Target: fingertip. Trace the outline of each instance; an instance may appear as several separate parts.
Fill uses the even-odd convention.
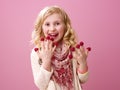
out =
[[[89,51],[91,51],[91,47],[89,47],[85,48]]]
[[[39,49],[38,48],[34,48],[34,50],[36,53]]]
[[[73,51],[71,52],[75,51],[75,48],[74,47],[70,47],[70,51]]]
[[[79,44],[81,45],[79,46],[83,46],[84,44],[84,42],[82,40]]]
[[[40,41],[44,41],[44,37],[43,36],[40,40]]]
[[[80,44],[77,44],[76,47],[78,50],[80,48]]]
[[[50,36],[47,36],[46,39],[49,40],[50,40]]]
[[[72,53],[68,55],[68,58],[70,59],[74,58],[73,57]]]
[[[54,38],[50,38],[51,41],[54,41]]]
[[[53,46],[57,46],[58,44],[59,43],[55,42],[54,41]]]

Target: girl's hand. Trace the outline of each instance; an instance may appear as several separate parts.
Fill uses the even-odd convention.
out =
[[[71,56],[75,59],[76,59],[78,64],[77,68],[78,72],[82,74],[88,71],[87,60],[86,62],[88,55],[89,51],[91,51],[91,48],[89,47],[85,49],[84,44],[85,43],[81,42],[80,43],[76,45],[76,49],[73,47],[70,48],[70,49],[72,52],[70,56],[69,57]],[[72,56],[72,55],[73,55],[74,56]]]
[[[53,39],[49,37],[46,37],[46,39],[42,38],[41,39],[41,46],[40,50],[35,50],[37,53],[40,59],[42,59],[42,64],[44,67],[46,69],[50,71],[51,63],[51,59],[53,55],[53,53],[56,47],[56,45],[53,46]]]
[[[53,43],[51,39],[48,37],[47,36],[47,40],[42,41],[41,44],[41,49],[39,53],[39,57],[44,61],[42,62],[46,62],[50,61],[51,63],[51,59],[53,55],[54,49],[55,51],[56,46],[53,47]]]
[[[73,57],[77,60],[78,64],[86,64],[86,62],[88,55],[89,51],[91,51],[91,48],[89,47],[85,49],[84,44],[85,43],[81,42],[80,43],[76,45],[76,48],[73,53]]]

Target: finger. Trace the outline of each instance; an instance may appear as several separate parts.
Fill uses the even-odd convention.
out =
[[[80,42],[80,43],[76,45],[76,54],[75,52],[76,56],[76,59],[80,60],[79,59],[79,58],[84,56],[85,52],[84,45],[83,47],[84,43],[82,42]]]
[[[38,52],[39,49],[38,48],[34,48],[34,51],[37,52]]]
[[[77,55],[75,47],[70,46],[70,52],[71,52],[73,57],[76,57],[76,53]],[[71,57],[70,55],[69,57]]]
[[[45,48],[44,41],[41,41],[41,49],[44,50]]]
[[[40,59],[41,56],[39,55],[41,55],[39,51],[37,51],[37,54]]]
[[[49,41],[48,39],[45,43],[45,49],[48,50],[49,48]]]
[[[48,36],[46,37],[47,43],[47,49],[52,49],[52,43],[54,40],[54,39]]]
[[[84,46],[84,42],[82,40],[80,43],[76,45],[77,50],[78,54],[79,52],[83,52],[84,51],[84,47],[82,46]]]
[[[73,57],[77,60],[77,59],[79,55],[76,51],[74,52],[72,52]]]
[[[49,46],[48,45],[49,49],[52,49],[53,47],[53,43],[54,39],[52,38],[51,38],[48,40],[49,44],[48,42]]]
[[[76,59],[78,54],[77,51],[77,49],[76,48],[71,46],[70,49],[71,52],[73,57]],[[70,55],[70,57],[71,57],[71,56]]]
[[[41,37],[40,41],[44,41],[44,37]]]
[[[34,48],[34,51],[38,54],[36,55],[40,56],[40,53],[38,48]]]
[[[68,56],[69,59],[72,59],[73,58],[73,54],[71,52]]]
[[[77,44],[75,47],[75,52],[72,54],[77,55],[81,54],[80,53],[79,48],[80,50],[80,44]]]
[[[84,44],[84,42],[82,41],[78,44],[81,46],[85,45]]]
[[[88,57],[89,52],[87,49],[86,52],[85,52]]]
[[[57,46],[55,44],[54,47],[52,43],[51,47],[52,45],[51,49],[52,47],[52,52],[54,52]]]
[[[44,49],[44,39],[45,41],[44,37],[41,37],[40,40],[41,47],[39,48]]]
[[[51,37],[46,37],[44,41],[43,40],[43,44],[44,50],[48,50],[49,48],[49,38]]]
[[[78,44],[80,45],[80,49],[81,53],[85,51],[84,46],[84,42],[82,41]]]
[[[81,46],[82,45],[78,44],[76,46],[76,54],[80,56],[81,55],[81,51],[80,48]]]
[[[91,51],[91,47],[87,47],[86,50],[86,54],[89,55],[87,54]]]
[[[49,44],[48,42],[49,46],[48,46],[51,51],[53,47],[53,42],[49,40]]]
[[[50,40],[50,37],[48,36],[45,38],[48,40]]]
[[[82,54],[83,52],[84,54],[85,50],[84,46],[80,46],[80,49],[79,49]]]
[[[54,39],[54,38],[50,38],[50,39],[53,43]]]

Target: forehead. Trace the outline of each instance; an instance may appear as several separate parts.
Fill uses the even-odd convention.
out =
[[[47,22],[53,21],[57,21],[55,20],[59,21],[57,20],[62,21],[63,20],[62,15],[57,13],[53,13],[55,14],[52,14],[47,17],[46,18],[44,21],[44,22],[48,21]]]

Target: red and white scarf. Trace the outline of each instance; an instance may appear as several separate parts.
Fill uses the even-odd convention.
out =
[[[55,49],[54,54],[52,60],[53,72],[52,79],[56,81],[55,82],[59,84],[62,88],[65,87],[66,89],[64,90],[73,90],[73,74],[72,65],[72,61],[71,60],[67,58],[70,52],[69,48],[66,44],[62,43],[61,44],[57,46],[56,51]]]

